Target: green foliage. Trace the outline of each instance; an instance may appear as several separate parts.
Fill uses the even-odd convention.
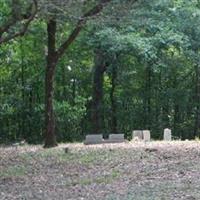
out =
[[[194,138],[199,103],[197,99],[198,74],[195,70],[195,66],[199,67],[200,37],[200,17],[199,2],[195,0],[191,1],[183,0],[152,0],[142,0],[130,6],[130,2],[123,1],[123,9],[119,9],[119,4],[108,7],[97,17],[89,21],[83,32],[60,61],[56,70],[54,102],[56,122],[56,132],[59,141],[74,141],[83,139],[85,134],[89,133],[91,124],[90,117],[90,104],[92,93],[92,81],[95,49],[100,49],[108,66],[104,79],[103,124],[103,129],[107,134],[111,129],[111,103],[110,94],[112,86],[112,68],[117,69],[116,85],[114,95],[117,109],[116,114],[119,132],[123,132],[129,137],[133,129],[151,129],[154,138],[162,138],[163,128],[170,127],[175,135],[181,138]],[[46,39],[45,31],[46,27],[44,20],[50,13],[43,12],[38,14],[42,19],[37,19],[30,29],[29,33],[23,38],[14,40],[12,44],[1,45],[0,59],[0,141],[6,143],[25,138],[28,142],[37,143],[42,141],[44,130],[44,83],[46,59]],[[72,26],[83,13],[96,3],[96,1],[87,1],[87,5],[81,3],[80,9],[75,11],[78,1],[59,12],[59,7],[51,7],[50,14],[55,14],[55,8],[59,22],[58,33],[64,32],[58,39],[60,44],[69,33]],[[0,1],[0,23],[4,22],[11,12],[9,1]],[[42,10],[45,5],[45,1],[40,5]]]
[[[83,135],[81,135],[81,126],[82,120],[84,116],[86,111],[85,104],[85,99],[81,97],[75,101],[76,105],[77,106],[73,106],[69,104],[70,103],[64,101],[62,102],[56,102],[55,105],[55,110],[57,123],[57,127],[58,137],[59,141],[71,141],[71,142],[75,140],[76,141],[83,139]]]

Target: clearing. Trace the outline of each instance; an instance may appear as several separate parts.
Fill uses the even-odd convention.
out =
[[[0,147],[0,200],[7,200],[21,199],[36,200],[94,200],[175,200],[179,199],[190,200],[200,200],[200,142],[196,141],[185,141],[183,142],[177,141],[175,142],[153,142],[147,143],[139,142],[119,144],[110,144],[86,146],[82,144],[63,144],[56,148],[46,150],[39,146],[7,147]],[[63,149],[67,147],[69,150],[67,154]]]

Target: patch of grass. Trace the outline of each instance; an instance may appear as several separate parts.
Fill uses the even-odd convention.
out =
[[[68,161],[72,162],[76,159],[75,155],[71,154],[67,154],[63,153],[64,154],[60,154],[56,157],[57,161],[59,161],[61,163],[66,162],[70,162]]]
[[[114,179],[113,178],[112,176],[103,176],[105,177],[100,177],[96,179],[95,178],[95,183],[102,184],[102,183],[107,184],[111,183]]]
[[[87,185],[91,185],[93,182],[93,180],[89,178],[82,178],[84,179],[80,179],[80,181],[76,184],[84,185],[82,186]]]
[[[79,158],[81,159],[79,159],[82,164],[90,164],[94,162],[95,162],[95,161],[97,158],[95,153],[88,153],[83,155],[81,155],[83,156]]]
[[[112,174],[105,175],[101,177],[85,177],[78,180],[74,180],[74,181],[70,183],[66,183],[66,186],[72,186],[79,185],[83,186],[86,185],[90,185],[94,183],[99,184],[108,184],[113,182],[111,181],[113,181],[120,176],[120,172],[116,170],[114,170],[110,173]]]
[[[33,159],[41,159],[39,158],[43,159],[54,156],[54,155],[57,156],[58,152],[59,151],[55,151],[54,149],[54,151],[50,149],[51,150],[43,150],[38,152],[34,152],[33,154],[33,152],[23,153],[20,155],[20,158],[24,160],[25,161],[31,161]]]
[[[115,155],[113,151],[112,152],[108,150],[93,150],[95,151],[90,151],[86,153],[81,155],[79,158],[80,162],[83,164],[95,164],[99,162],[104,163],[104,162],[108,162],[112,159],[111,158],[115,157]]]
[[[113,170],[111,174],[112,178],[116,178],[120,176],[120,172],[117,170]]]
[[[93,165],[99,162],[104,163],[110,162],[113,158],[118,156],[118,152],[114,151],[104,150],[96,150],[81,152],[71,152],[65,153],[64,149],[47,149],[32,153],[34,152],[24,153],[19,156],[25,161],[29,162],[34,159],[39,160],[47,160],[49,159],[60,162],[60,163],[71,162],[79,162],[80,164],[87,165]]]
[[[26,171],[27,172],[25,167],[23,166],[16,166],[12,167],[8,167],[8,168],[3,170],[0,172],[0,176],[1,178],[14,177],[20,177],[26,175]]]
[[[37,152],[32,152],[24,153],[20,155],[20,159],[27,163],[31,163],[33,160],[40,163],[51,162],[56,163],[60,163],[71,162],[78,161],[80,156],[76,153],[65,153],[63,149],[47,149]]]
[[[20,154],[20,156],[19,156],[22,160],[26,162],[30,162],[33,158],[34,154],[32,153],[22,153],[24,154]]]
[[[50,157],[55,156],[55,157],[60,155],[61,154],[61,150],[53,149],[45,149],[41,151],[37,153],[36,152],[36,156],[40,158],[46,158]]]
[[[102,183],[106,183],[110,182],[110,178],[108,179],[109,178],[105,176],[103,177],[98,177],[94,179],[92,178],[82,178],[78,180],[76,180],[70,183],[66,183],[66,186],[74,186],[79,185],[83,186],[90,185],[94,183],[100,184]]]

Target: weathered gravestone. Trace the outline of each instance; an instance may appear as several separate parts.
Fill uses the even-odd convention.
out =
[[[171,141],[172,139],[172,134],[170,129],[166,128],[165,130],[164,128],[164,139],[163,137],[164,141]]]
[[[149,142],[151,139],[150,131],[148,130],[143,130],[143,139],[145,142]]]
[[[139,140],[143,140],[143,131],[141,130],[134,130],[132,134],[132,137],[133,139],[138,138]]]
[[[109,137],[108,142],[112,142],[110,143],[114,142],[112,143],[120,142],[124,142],[125,141],[124,136],[124,134],[110,134]]]
[[[91,144],[101,144],[103,141],[103,136],[100,134],[95,134],[97,135],[93,134],[95,135],[86,135],[86,140],[85,138],[84,144],[88,145]]]

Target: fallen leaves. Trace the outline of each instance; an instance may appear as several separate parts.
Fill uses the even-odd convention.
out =
[[[0,183],[1,199],[69,199],[73,200],[86,199],[103,199],[107,200],[112,199],[122,199],[127,200],[132,199],[136,200],[167,199],[179,200],[177,199],[200,199],[200,143],[194,141],[190,142],[188,141],[184,142],[177,141],[173,142],[149,142],[151,143],[136,142],[120,144],[109,144],[85,146],[82,144],[63,144],[58,147],[51,150],[45,150],[40,146],[30,146],[18,147],[0,148]]]

